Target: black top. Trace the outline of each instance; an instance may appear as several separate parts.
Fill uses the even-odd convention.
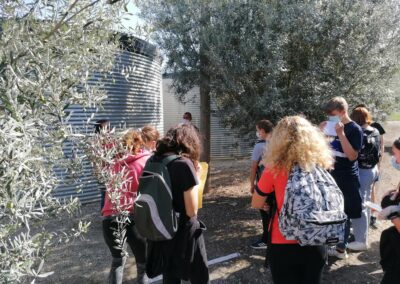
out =
[[[346,157],[338,136],[336,136],[331,142],[331,146],[335,156],[335,160],[334,172],[339,172],[343,175],[350,176],[359,176],[358,164],[357,160],[351,161]],[[363,133],[361,127],[353,121],[345,124],[344,127],[344,132],[346,137],[354,150],[358,152],[362,148],[363,140]]]
[[[173,206],[175,211],[184,214],[186,213],[183,193],[198,184],[198,181],[195,168],[194,167],[193,162],[189,159],[182,157],[169,163],[167,167],[170,175],[172,189],[173,199]]]
[[[384,135],[386,132],[380,123],[376,122],[372,122],[370,126],[375,128],[379,131],[380,135]]]
[[[380,253],[381,259],[380,263],[385,274],[381,283],[386,283],[384,284],[393,283],[400,284],[400,234],[394,226],[382,231],[380,242]]]

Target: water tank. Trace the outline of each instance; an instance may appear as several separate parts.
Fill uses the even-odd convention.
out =
[[[152,45],[142,40],[133,37],[123,36],[121,41],[123,48],[116,55],[112,76],[108,76],[102,88],[107,92],[107,97],[100,108],[94,109],[84,109],[78,105],[70,106],[68,111],[72,112],[69,122],[76,131],[93,131],[93,123],[100,119],[106,119],[110,121],[112,127],[138,128],[148,124],[155,126],[163,134],[163,103],[161,91],[161,60],[157,49]],[[100,199],[99,184],[92,173],[92,169],[89,160],[84,160],[82,166],[83,170],[77,181],[61,171],[56,171],[63,181],[54,191],[54,196],[60,198],[78,197],[84,203]],[[71,154],[72,144],[66,142],[64,151],[67,157]],[[93,72],[93,82],[99,76],[104,76]]]
[[[212,109],[211,122],[211,159],[214,160],[250,157],[254,141],[242,138],[237,131],[221,126],[219,118],[215,114],[215,106],[212,102],[211,111]],[[169,75],[164,75],[162,84],[164,105],[164,127],[165,131],[182,121],[182,117],[185,112],[191,112],[193,118],[192,123],[198,127],[200,126],[200,101],[199,88],[195,87],[185,96],[185,103],[179,102],[175,95],[175,91],[172,87],[172,79],[167,77]]]

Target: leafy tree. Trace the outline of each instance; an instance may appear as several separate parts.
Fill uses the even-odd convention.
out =
[[[41,274],[45,258],[53,245],[79,235],[87,230],[88,224],[80,222],[77,228],[72,229],[64,228],[50,229],[45,226],[45,221],[53,219],[63,212],[73,214],[78,208],[78,201],[62,202],[55,200],[52,196],[52,191],[57,185],[59,181],[53,169],[62,167],[70,170],[74,160],[65,158],[62,147],[66,140],[80,137],[72,132],[68,124],[68,107],[74,104],[90,107],[99,104],[106,95],[97,88],[101,80],[89,84],[91,72],[95,70],[106,74],[111,69],[118,44],[109,34],[118,24],[122,9],[127,1],[73,0],[38,0],[30,1],[18,0],[12,1],[0,0],[1,21],[0,50],[0,216],[0,283],[19,282],[27,278],[44,277],[48,274]]]
[[[351,105],[362,102],[381,112],[390,112],[399,96],[391,91],[389,82],[399,70],[400,27],[400,3],[394,0],[334,1],[255,0],[237,1],[161,1],[153,0],[141,5],[142,15],[154,28],[155,34],[154,39],[165,51],[167,58],[167,70],[175,75],[174,85],[179,97],[183,99],[188,90],[200,83],[200,68],[210,77],[209,86],[220,116],[225,125],[241,129],[245,134],[253,131],[255,121],[265,117],[275,121],[286,115],[303,113],[316,122],[324,117],[322,106],[328,98],[339,95],[345,97]],[[200,60],[201,45],[205,47],[206,67]]]
[[[136,2],[141,11],[141,16],[151,24],[151,28],[155,31],[154,38],[165,54],[167,59],[166,66],[166,70],[174,75],[173,86],[177,90],[178,99],[185,102],[185,95],[196,85],[200,87],[200,131],[204,137],[203,142],[202,161],[210,162],[210,114],[211,116],[210,101],[211,90],[210,87],[210,75],[208,71],[209,65],[209,36],[213,33],[210,29],[210,8],[213,3],[209,0],[200,0],[188,1],[170,0],[164,1],[152,0],[149,1]]]

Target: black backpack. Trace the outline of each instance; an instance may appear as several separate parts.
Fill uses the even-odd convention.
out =
[[[258,161],[258,164],[256,174],[256,181],[258,182],[260,179],[263,172],[265,168],[266,167],[262,164],[260,164],[261,160],[262,160],[263,156],[261,156]],[[266,140],[259,140],[255,143],[257,144],[264,143],[265,145],[266,141]]]
[[[363,129],[363,145],[359,153],[358,162],[360,168],[366,169],[370,169],[379,163],[380,158],[381,154],[381,143],[380,134],[377,129],[374,128],[370,129]]]
[[[178,228],[178,216],[173,207],[173,197],[169,172],[167,166],[169,163],[180,158],[176,155],[165,156],[162,160],[157,160],[154,155],[148,160],[144,168],[142,175],[139,179],[138,195],[134,205],[135,221],[135,225],[139,233],[148,240],[155,241],[163,241],[172,239],[176,233]]]

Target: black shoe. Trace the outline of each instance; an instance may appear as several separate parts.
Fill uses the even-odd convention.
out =
[[[265,243],[261,240],[258,241],[252,244],[251,245],[250,247],[254,249],[265,249],[267,248],[267,244]]]
[[[377,220],[378,219],[374,216],[371,216],[370,219],[370,226],[376,228]]]

